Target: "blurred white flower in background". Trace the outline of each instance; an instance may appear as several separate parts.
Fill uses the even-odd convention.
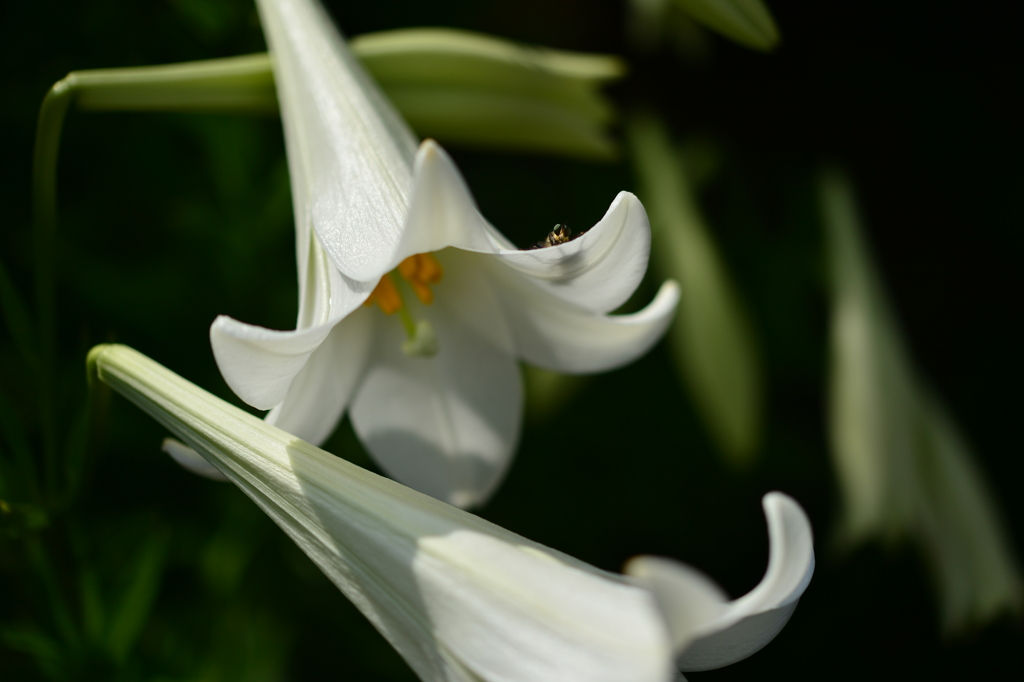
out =
[[[908,538],[920,544],[935,576],[945,630],[956,631],[986,621],[1007,610],[1019,611],[1023,594],[1019,569],[992,495],[962,436],[914,366],[866,245],[849,183],[838,171],[824,174],[821,184],[822,211],[827,234],[833,298],[831,338],[830,432],[833,458],[844,500],[842,539],[851,545],[876,536],[890,541]]]

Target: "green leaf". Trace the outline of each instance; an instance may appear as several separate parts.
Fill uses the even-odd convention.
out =
[[[639,195],[649,213],[652,232],[652,262],[661,274],[679,280],[681,293],[680,307],[671,331],[672,350],[683,378],[698,409],[720,450],[734,465],[748,465],[756,454],[760,438],[762,402],[761,371],[756,341],[746,312],[724,263],[692,195],[686,170],[662,123],[652,116],[640,115],[631,118],[626,125],[630,152],[641,190]]]
[[[86,463],[86,457],[90,440],[90,428],[93,416],[93,401],[97,396],[91,394],[88,399],[83,401],[67,429],[67,439],[64,450],[64,488],[61,492],[64,504],[68,504],[72,501],[78,490]]]
[[[5,479],[0,482],[0,492],[11,496],[16,489],[20,495],[27,495],[34,498],[38,491],[36,472],[33,466],[33,457],[25,424],[14,404],[4,390],[0,390],[0,432],[6,445],[4,459],[10,453],[10,475],[17,477],[11,480]]]
[[[921,391],[917,399],[919,433],[921,440],[918,461],[924,481],[920,529],[923,542],[933,566],[937,586],[942,597],[942,618],[946,632],[955,632],[988,622],[1006,610],[1020,614],[1024,605],[1024,585],[1006,528],[996,507],[995,498],[975,462],[972,453],[949,416],[930,392]]]
[[[0,498],[0,533],[13,537],[22,537],[28,534],[37,532],[47,527],[50,523],[50,518],[45,509],[32,503],[18,503],[5,499]]]
[[[14,651],[22,652],[34,658],[36,663],[49,679],[64,679],[63,668],[64,650],[60,645],[33,625],[25,624],[0,626],[0,642]]]
[[[778,44],[780,36],[772,15],[762,0],[673,0],[676,4],[688,14],[701,23],[736,42],[751,48],[764,51],[771,50]]]
[[[79,570],[79,592],[80,596],[83,632],[90,642],[99,645],[103,643],[106,615],[104,607],[103,598],[98,579],[98,572],[94,567],[86,565]]]
[[[51,617],[58,633],[62,640],[62,649],[69,650],[78,648],[81,640],[71,612],[66,601],[60,581],[44,545],[39,538],[30,536],[26,544],[27,554],[31,563],[33,577],[39,581],[45,592]]]
[[[914,506],[905,489],[901,495],[891,488],[901,479],[911,486],[916,481],[906,454],[913,450],[914,390],[909,361],[880,286],[881,281],[863,243],[851,192],[844,178],[830,173],[821,180],[822,211],[828,246],[832,291],[830,406],[830,435],[833,457],[844,499],[843,532],[848,543],[855,543],[873,535],[896,535],[913,524]]]
[[[1,260],[0,263],[0,306],[7,329],[18,351],[26,362],[33,366],[37,364],[37,357],[34,351],[32,324],[25,304],[13,285]]]
[[[107,647],[113,659],[117,662],[125,661],[146,624],[161,581],[165,565],[169,536],[157,528],[146,540],[126,569],[123,589],[119,597],[115,599],[110,615],[107,634]]]

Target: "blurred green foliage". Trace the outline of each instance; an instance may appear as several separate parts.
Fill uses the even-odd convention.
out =
[[[688,167],[686,154],[676,152],[662,120],[650,112],[634,114],[626,126],[631,158],[651,223],[653,271],[680,282],[681,300],[669,337],[676,365],[715,442],[728,460],[738,468],[748,467],[756,456],[761,436],[762,402],[761,371],[756,342],[745,308],[693,197],[697,185],[691,177],[701,178],[699,160],[694,174]]]
[[[827,551],[838,503],[824,429],[828,289],[814,178],[823,159],[849,166],[863,197],[880,267],[916,358],[975,446],[1020,549],[1024,533],[1024,499],[1015,493],[1023,474],[1015,428],[1024,374],[1013,310],[1021,285],[1024,134],[1015,90],[1024,70],[1016,45],[1022,10],[1008,3],[770,3],[787,42],[768,57],[711,37],[708,59],[681,63],[669,52],[635,55],[622,34],[623,4],[608,1],[460,0],[444,3],[387,3],[328,3],[347,34],[409,26],[448,25],[561,48],[624,54],[631,63],[630,79],[611,90],[622,107],[656,106],[678,139],[708,139],[720,150],[720,169],[699,187],[699,202],[752,319],[764,360],[766,413],[760,460],[740,476],[723,465],[661,347],[633,366],[588,380],[554,415],[528,426],[509,478],[482,516],[611,571],[640,551],[678,557],[705,569],[737,595],[757,582],[766,562],[766,538],[758,500],[767,489],[783,489],[807,507],[820,542],[816,577],[790,625],[770,647],[743,663],[691,679],[727,679],[779,674],[808,679],[873,675],[1015,677],[1021,672],[1019,625],[999,621],[966,640],[941,641],[936,608],[916,554],[867,548],[840,559]],[[237,490],[188,475],[159,452],[161,427],[123,400],[87,395],[82,366],[87,348],[104,340],[128,343],[207,389],[233,400],[217,372],[207,342],[208,324],[220,313],[275,328],[290,328],[297,307],[291,217],[280,122],[273,116],[73,113],[65,128],[59,171],[59,224],[54,249],[56,334],[49,389],[40,385],[30,209],[31,150],[38,108],[47,89],[70,71],[224,57],[266,49],[250,0],[40,2],[5,4],[0,13],[10,33],[1,48],[9,72],[3,95],[4,228],[0,233],[0,300],[4,313],[0,352],[0,674],[4,680],[200,680],[411,679],[402,661],[299,551]],[[452,150],[486,216],[520,245],[536,241],[557,221],[581,229],[598,219],[618,190],[635,188],[626,166]],[[326,448],[363,466],[371,466],[346,422]],[[637,294],[647,301],[656,281]]]

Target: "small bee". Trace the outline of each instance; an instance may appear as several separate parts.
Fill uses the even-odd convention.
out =
[[[566,243],[583,235],[583,232],[573,236],[571,229],[565,224],[556,224],[543,241],[537,242],[530,247],[530,250],[550,247]]]

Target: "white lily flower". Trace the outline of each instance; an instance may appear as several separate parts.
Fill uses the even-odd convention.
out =
[[[324,442],[348,407],[355,431],[379,464],[393,477],[431,495],[463,507],[485,502],[503,477],[521,429],[522,391],[517,359],[559,372],[580,373],[606,370],[633,361],[661,337],[679,299],[676,284],[667,281],[649,307],[633,315],[607,316],[632,294],[646,270],[650,237],[646,212],[632,193],[620,192],[601,221],[576,240],[552,232],[550,247],[519,251],[481,216],[464,182],[447,154],[431,139],[419,146],[402,120],[357,63],[323,9],[315,0],[259,0],[258,5],[273,59],[286,136],[296,221],[300,306],[296,331],[273,331],[220,316],[210,328],[216,362],[229,385],[247,404],[270,411],[266,420],[313,443]],[[364,306],[375,303],[398,319]]]
[[[814,557],[810,525],[800,506],[779,492],[764,498],[771,546],[768,570],[762,582],[746,596],[730,602],[710,579],[688,566],[665,559],[641,556],[628,564],[626,577],[607,573],[331,455],[207,393],[125,345],[101,345],[89,352],[90,376],[113,387],[176,434],[246,494],[277,523],[390,642],[423,681],[577,682],[666,682],[673,677],[674,658],[683,671],[720,667],[745,658],[769,642],[786,622],[812,576]]]

